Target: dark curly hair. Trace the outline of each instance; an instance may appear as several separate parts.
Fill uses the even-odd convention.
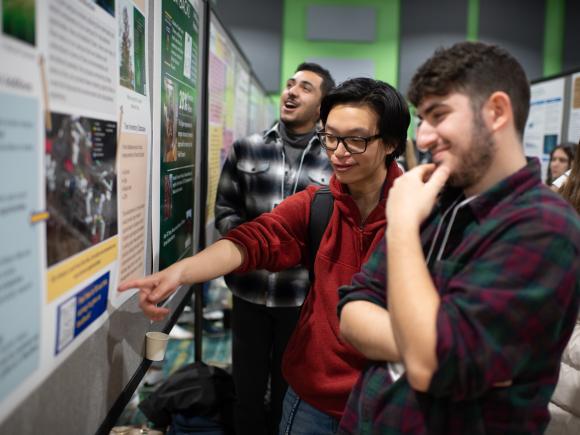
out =
[[[407,131],[410,121],[410,117],[408,107],[404,97],[392,86],[384,82],[368,78],[353,78],[343,82],[332,90],[321,102],[320,118],[324,126],[331,110],[334,106],[344,104],[367,105],[378,115],[378,133],[385,144],[392,145],[395,151],[386,157],[386,165],[389,165],[391,161],[403,153],[406,145]]]
[[[442,96],[455,92],[462,93],[471,99],[474,111],[479,111],[484,103],[493,92],[504,91],[511,99],[515,128],[522,139],[529,110],[530,98],[530,89],[528,80],[522,67],[516,59],[504,49],[497,46],[478,42],[460,42],[448,48],[436,50],[433,56],[426,61],[416,72],[409,86],[408,97],[413,105],[419,106],[424,98],[431,95]]]

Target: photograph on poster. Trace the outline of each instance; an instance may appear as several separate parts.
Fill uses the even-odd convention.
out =
[[[119,36],[119,75],[120,85],[139,93],[145,95],[145,32],[145,21],[144,16],[138,9],[134,7],[132,2],[123,0],[120,5]]]
[[[133,5],[127,1],[122,1],[120,7],[121,20],[118,20],[119,26],[119,66],[120,84],[125,87],[133,90],[135,86],[134,59],[134,54],[133,50],[134,46],[134,35],[133,10]]]
[[[2,30],[4,34],[15,38],[34,46],[36,41],[36,9],[35,0],[6,0],[0,2],[2,10]]]
[[[61,114],[51,113],[52,130],[46,132],[45,154],[46,178],[46,198],[49,217],[47,224],[47,264],[50,266],[106,239],[117,234],[117,193],[115,163],[117,126],[115,122]]]
[[[172,199],[173,193],[172,195],[173,185],[173,174],[168,174],[163,176],[163,187],[164,185],[163,194],[163,216],[165,220],[171,218],[172,214]]]
[[[185,248],[189,248],[190,247],[192,243],[193,225],[193,212],[191,208],[186,210],[186,219],[185,228],[186,238],[184,244]]]
[[[166,76],[163,81],[163,98],[162,120],[163,142],[163,162],[172,162],[177,160],[177,127],[178,115],[177,94],[173,80]]]
[[[115,0],[93,0],[94,3],[99,6],[105,11],[114,17],[115,15]]]

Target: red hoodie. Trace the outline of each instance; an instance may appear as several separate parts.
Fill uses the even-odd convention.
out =
[[[333,176],[329,185],[334,199],[334,210],[321,241],[314,265],[315,278],[301,312],[298,323],[285,351],[282,369],[284,377],[299,397],[317,409],[340,420],[350,392],[367,361],[364,356],[339,339],[339,323],[336,311],[338,302],[338,287],[351,283],[352,276],[358,272],[382,239],[386,225],[385,208],[388,192],[394,181],[402,172],[394,161],[389,168],[381,199],[363,224],[357,205],[344,186]],[[308,265],[308,232],[311,201],[319,186],[312,186],[288,198],[271,212],[263,214],[253,221],[238,227],[224,237],[245,247],[246,253],[245,263],[235,272],[240,273],[257,268],[279,271],[299,264]]]

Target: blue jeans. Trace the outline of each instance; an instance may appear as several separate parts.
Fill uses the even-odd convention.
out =
[[[340,421],[316,409],[298,397],[291,387],[288,387],[283,403],[282,416],[279,431],[279,435],[327,435],[336,434]]]

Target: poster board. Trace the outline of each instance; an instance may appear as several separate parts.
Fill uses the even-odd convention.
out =
[[[537,80],[531,82],[531,93],[530,110],[524,133],[524,149],[526,156],[532,156],[540,159],[542,166],[542,176],[545,181],[550,155],[556,145],[566,142],[577,144],[580,138],[580,71],[574,70]]]
[[[0,222],[4,241],[0,250],[0,310],[2,326],[0,361],[0,433],[56,433],[63,434],[96,433],[107,430],[113,408],[134,389],[150,363],[143,359],[145,331],[169,330],[191,289],[181,288],[167,304],[174,316],[152,325],[140,311],[135,293],[116,293],[118,281],[152,272],[152,229],[151,172],[155,145],[151,117],[153,24],[158,21],[156,1],[140,0],[92,1],[50,0],[0,3],[0,162],[2,182],[0,193]],[[190,4],[199,11],[204,3],[192,0]]]
[[[566,130],[567,138],[566,136],[567,142],[578,143],[580,139],[580,72],[575,72],[570,75],[569,95],[568,116],[568,124]]]
[[[199,131],[200,95],[200,68],[201,2],[197,0],[183,1],[164,0],[155,3],[154,37],[153,104],[153,141],[160,146],[153,159],[153,192],[152,197],[153,247],[154,271],[162,270],[177,261],[193,254],[196,244],[194,226],[195,184],[196,174],[199,170],[196,158],[196,151],[200,145]]]
[[[565,76],[536,82],[531,84],[531,94],[530,109],[524,133],[524,151],[526,156],[539,158],[542,165],[542,176],[545,177],[549,160],[550,154],[554,147],[561,142],[563,130],[563,123],[565,108]]]
[[[231,35],[223,25],[214,11],[211,11],[210,24],[208,74],[208,138],[206,223],[206,242],[211,243],[217,237],[214,228],[214,208],[221,169],[233,143],[237,139],[265,129],[269,126],[266,106],[267,100],[264,91],[252,71],[249,63]]]

